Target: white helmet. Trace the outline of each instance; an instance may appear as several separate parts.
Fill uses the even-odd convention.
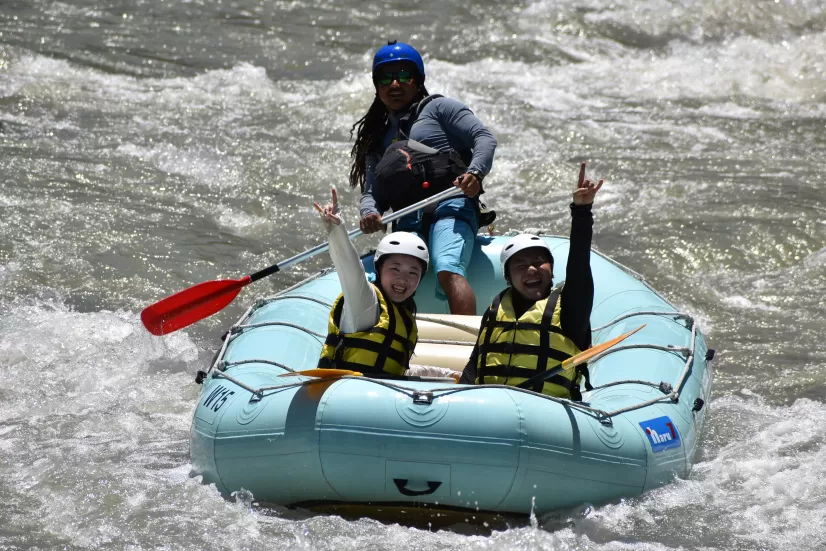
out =
[[[428,249],[424,241],[417,234],[401,231],[386,235],[379,243],[374,256],[374,264],[378,264],[379,259],[384,255],[395,254],[403,254],[412,256],[423,261],[425,266],[425,271],[427,270],[429,261],[429,254]]]
[[[540,237],[530,234],[518,234],[510,239],[501,250],[500,259],[503,274],[507,279],[507,263],[510,258],[517,253],[523,250],[531,248],[541,248],[547,250],[553,263],[553,256],[550,248],[546,241]]]

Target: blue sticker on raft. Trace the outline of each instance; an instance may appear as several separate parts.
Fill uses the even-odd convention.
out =
[[[639,423],[641,427],[646,434],[652,447],[653,452],[659,452],[664,450],[681,446],[680,436],[676,428],[668,416],[661,417]]]

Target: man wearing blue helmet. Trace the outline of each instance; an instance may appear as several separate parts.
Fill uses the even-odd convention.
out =
[[[465,276],[480,222],[479,195],[482,191],[482,181],[491,168],[496,144],[494,136],[463,103],[437,95],[429,95],[425,87],[425,68],[421,56],[412,46],[391,40],[374,55],[373,80],[377,95],[368,111],[350,130],[357,133],[351,155],[350,184],[362,189],[360,227],[366,234],[382,230],[382,212],[399,209],[453,186],[460,187],[466,196],[443,201],[431,210],[410,215],[398,221],[395,230],[418,232],[429,244],[432,265],[453,314],[476,315],[476,298]]]

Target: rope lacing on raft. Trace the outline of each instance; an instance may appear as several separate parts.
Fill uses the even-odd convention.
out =
[[[603,423],[610,424],[613,417],[658,403],[665,402],[678,403],[681,390],[690,372],[693,363],[696,337],[696,327],[691,316],[680,312],[661,312],[648,311],[628,314],[594,330],[601,330],[633,316],[646,315],[667,316],[685,320],[691,327],[691,347],[679,347],[648,344],[637,344],[617,346],[595,357],[590,364],[608,355],[625,350],[646,348],[686,356],[684,369],[675,383],[628,380],[616,381],[595,387],[594,390],[625,384],[635,384],[653,387],[661,392],[662,396],[630,406],[609,411],[591,407],[589,404],[551,396],[529,390],[507,385],[478,385],[458,387],[454,386],[429,389],[425,392],[435,399],[463,392],[470,392],[481,389],[500,388],[515,392],[525,393],[591,414]],[[249,359],[231,362],[221,361],[227,344],[231,339],[227,338],[210,371],[214,368],[213,377],[226,379],[254,395],[252,401],[260,401],[265,395],[292,388],[330,382],[330,379],[312,378],[285,384],[271,385],[254,388],[224,372],[226,368],[243,364],[260,363],[276,366],[290,372],[301,373],[285,365],[271,360],[259,359]],[[424,392],[420,389],[411,388],[399,383],[365,377],[345,375],[335,379],[355,379],[384,387],[406,395],[414,400],[418,400]],[[252,324],[245,326],[239,323],[237,327],[246,329],[258,325]]]
[[[676,320],[682,319],[691,330],[690,347],[680,347],[649,344],[635,344],[616,346],[596,356],[588,362],[592,364],[604,357],[624,350],[645,348],[685,356],[684,368],[675,383],[634,380],[621,380],[594,387],[593,391],[623,384],[635,384],[653,387],[661,392],[661,396],[630,406],[609,411],[591,407],[588,403],[559,398],[508,385],[489,385],[455,386],[423,390],[408,387],[398,383],[368,377],[345,375],[334,379],[355,379],[388,388],[406,395],[416,402],[425,393],[433,399],[463,392],[470,392],[481,389],[500,388],[511,391],[525,393],[594,415],[601,423],[610,424],[613,417],[659,403],[677,403],[683,386],[688,377],[694,360],[697,328],[692,316],[678,311],[641,311],[625,314],[591,331],[595,332],[605,329],[631,317],[646,315],[670,317]],[[244,364],[259,363],[276,366],[288,372],[301,373],[286,365],[267,359],[249,359],[227,362],[223,359],[229,343],[247,330],[267,326],[285,326],[300,330],[322,341],[326,336],[295,323],[276,321],[245,324],[256,309],[275,301],[288,299],[307,300],[331,308],[332,302],[308,295],[288,293],[293,290],[329,272],[325,270],[308,279],[298,283],[272,297],[255,301],[225,335],[222,346],[204,377],[212,372],[212,377],[225,379],[251,393],[253,401],[259,401],[268,393],[274,393],[291,388],[330,382],[330,379],[313,378],[289,383],[254,388],[224,372],[227,368]],[[652,292],[663,298],[646,284],[640,275],[611,259],[600,255],[610,262],[622,268],[645,284]],[[474,345],[464,341],[449,341],[424,339],[419,342],[430,342],[442,344]],[[427,318],[429,322],[451,325],[450,321]],[[528,229],[524,232],[544,235],[545,231]]]

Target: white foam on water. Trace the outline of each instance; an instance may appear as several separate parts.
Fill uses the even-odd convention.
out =
[[[808,256],[803,261],[803,265],[809,268],[812,268],[822,266],[826,266],[826,246]]]
[[[816,549],[826,544],[826,525],[823,521],[826,499],[826,405],[802,398],[789,407],[771,407],[752,393],[742,397],[728,396],[711,403],[709,440],[704,453],[707,458],[696,465],[689,479],[655,491],[634,501],[633,506],[609,506],[600,510],[598,524],[616,534],[650,523],[650,519],[672,519],[667,524],[657,523],[657,527],[673,538],[684,529],[684,545],[690,544],[689,534],[702,530],[706,535],[718,532],[730,541],[720,541],[721,548],[731,548],[736,544],[751,548],[798,548]]]
[[[826,62],[821,54],[826,48],[826,32],[775,41],[747,36],[736,37],[719,44],[698,44],[676,41],[670,42],[663,53],[648,50],[624,49],[620,54],[594,55],[587,61],[558,65],[491,59],[484,59],[462,65],[433,61],[433,89],[460,88],[459,97],[472,97],[480,75],[484,73],[486,85],[497,89],[497,95],[509,103],[522,102],[541,112],[556,113],[569,117],[585,112],[597,114],[602,110],[612,108],[616,100],[647,100],[664,101],[703,100],[701,108],[706,113],[719,112],[727,117],[753,116],[755,108],[732,102],[733,97],[747,97],[777,102],[774,108],[788,114],[790,109],[800,110],[801,114],[820,111],[826,96]],[[497,121],[508,132],[536,125],[517,116]],[[707,127],[702,131],[714,133],[717,139],[727,139],[718,129]],[[668,127],[668,131],[682,131],[677,127]],[[487,113],[496,105],[484,106]]]
[[[664,0],[649,0],[642,2],[631,0],[540,0],[529,2],[521,14],[520,22],[523,28],[547,29],[550,24],[559,32],[570,34],[574,31],[611,38],[638,45],[655,45],[671,39],[690,40],[698,42],[714,40],[733,35],[770,36],[785,35],[809,28],[816,28],[823,19],[826,8],[819,0],[781,0],[753,3],[736,0],[683,0],[679,2]]]
[[[740,95],[782,102],[806,103],[823,101],[826,88],[826,64],[820,54],[826,47],[826,32],[777,44],[750,37],[735,38],[722,45],[699,46],[687,43],[671,43],[667,57],[647,52],[632,52],[621,59],[605,59],[555,68],[542,72],[536,69],[522,72],[535,75],[530,81],[511,88],[510,93],[524,98],[534,106],[545,109],[565,109],[591,106],[600,96],[633,99],[678,100],[693,99],[729,101],[729,96]]]
[[[148,396],[162,381],[150,369],[154,361],[177,366],[191,365],[198,357],[197,347],[181,332],[162,339],[154,338],[145,331],[134,314],[121,312],[76,313],[59,303],[30,303],[22,300],[4,308],[5,313],[0,316],[0,354],[3,358],[2,374],[11,384],[13,400],[5,400],[0,409],[6,417],[26,418],[32,407],[43,413],[66,412],[66,408],[82,409],[88,400],[102,407],[119,403],[119,390],[137,391],[127,387],[131,381],[146,378]],[[71,398],[60,403],[40,400],[51,395]],[[169,375],[174,379],[180,377],[180,372]]]
[[[779,312],[781,309],[775,306],[755,302],[745,297],[737,295],[732,296],[724,297],[721,300],[726,304],[733,307],[741,309],[753,309],[771,312]]]
[[[584,506],[545,523],[554,533],[525,527],[494,534],[482,549],[626,550],[630,551],[693,549],[819,549],[826,545],[826,524],[823,513],[826,503],[826,405],[802,398],[788,407],[770,407],[755,395],[746,393],[742,396],[721,398],[712,403],[703,455],[705,459],[695,465],[690,476],[636,498],[600,507]]]
[[[686,215],[665,207],[715,193],[716,170],[743,175],[744,169],[713,166],[685,175],[646,181],[648,161],[716,151],[735,160],[741,153],[738,121],[782,125],[765,143],[794,146],[795,136],[781,137],[785,122],[826,115],[822,0],[747,3],[740,0],[547,0],[503,8],[491,22],[493,33],[474,31],[482,56],[465,63],[426,55],[429,90],[467,102],[501,141],[486,200],[499,211],[498,229],[542,224],[563,235],[571,228],[567,206],[579,158],[626,148],[618,162],[627,177],[609,179],[598,198],[597,230],[627,237],[630,256],[674,288],[689,288],[678,307],[693,313],[706,334],[721,326],[711,345],[729,353],[722,363],[739,354],[750,373],[718,372],[719,395],[753,383],[776,357],[786,361],[771,376],[802,383],[812,397],[823,380],[820,310],[810,302],[822,294],[826,250],[807,244],[798,263],[789,269],[785,251],[762,245],[777,234],[756,232],[746,253],[769,261],[754,272],[745,261],[704,261],[712,241],[697,238],[694,223],[763,216],[770,201],[743,196],[743,208]],[[296,520],[296,514],[258,508],[248,495],[233,503],[189,475],[188,430],[198,390],[191,376],[209,360],[184,330],[159,340],[146,334],[133,311],[76,313],[59,302],[18,300],[0,307],[0,491],[5,529],[33,535],[2,543],[22,548],[157,549],[557,549],[624,550],[824,548],[824,405],[801,399],[786,406],[768,405],[751,391],[713,400],[697,466],[689,478],[619,504],[582,508],[484,538],[327,517]],[[85,205],[71,194],[90,185],[83,177],[117,157],[105,174],[115,195],[124,186],[123,173],[168,173],[184,195],[172,208],[195,202],[194,216],[214,216],[219,226],[252,238],[273,231],[276,248],[296,246],[283,228],[306,219],[320,235],[309,200],[324,198],[331,181],[344,193],[349,146],[347,130],[368,108],[374,92],[368,69],[374,49],[343,54],[343,64],[361,69],[338,80],[286,81],[243,59],[231,67],[172,78],[134,78],[0,45],[0,99],[23,95],[32,109],[0,112],[14,146],[18,129],[70,131],[55,140],[30,141],[49,162],[15,165],[21,182],[77,180],[74,189],[33,183],[18,195],[0,197],[6,228],[25,228],[0,270],[0,288],[26,278],[35,296],[65,296],[68,290],[133,293],[127,278],[99,277],[97,258],[86,253],[88,233],[75,236],[67,220],[128,218]],[[140,226],[124,219],[124,233],[103,224],[100,250],[140,239]],[[794,318],[803,326],[792,345],[772,336],[777,317]],[[665,251],[653,233],[672,219],[685,224],[686,238],[669,241]],[[49,13],[104,20],[109,14],[59,3]],[[797,167],[773,162],[759,176],[779,181],[798,177]],[[83,275],[55,283],[54,258],[67,256],[58,269]],[[262,34],[263,50],[282,47],[282,37]],[[819,239],[816,223],[792,240]],[[780,403],[771,383],[753,389]],[[277,227],[270,228],[269,208],[282,210]],[[253,266],[260,259],[246,252],[238,260]],[[713,314],[704,313],[694,300],[714,305]],[[143,259],[146,247],[121,251]],[[94,131],[71,136],[82,124],[92,125]],[[165,222],[154,210],[141,221]],[[588,165],[597,176],[613,167]],[[358,193],[345,196],[354,210]],[[52,291],[42,281],[67,287]],[[213,197],[227,193],[226,205]],[[412,41],[428,41],[424,31]],[[711,291],[699,288],[711,278]],[[290,10],[313,9],[296,3]]]
[[[79,66],[69,61],[34,55],[25,55],[14,61],[8,69],[9,78],[0,92],[5,97],[19,92],[33,98],[51,98],[65,100],[90,95],[97,96],[102,99],[127,101],[137,103],[158,103],[170,108],[184,108],[197,109],[220,104],[231,110],[238,103],[262,101],[266,103],[275,99],[298,100],[301,96],[282,93],[267,76],[264,68],[242,62],[232,68],[207,71],[194,77],[148,78],[139,79],[127,75],[106,73],[92,68]]]
[[[276,230],[273,224],[273,220],[277,217],[277,209],[268,216],[254,215],[229,207],[223,206],[217,214],[216,212],[218,223],[227,228],[240,231],[246,235],[261,236],[262,233],[272,232]]]
[[[139,159],[166,173],[184,176],[201,186],[217,190],[237,188],[244,185],[244,178],[243,167],[239,160],[216,147],[200,146],[188,148],[181,148],[168,144],[159,144],[151,148],[142,147],[132,144],[124,144],[117,147],[118,153]]]

